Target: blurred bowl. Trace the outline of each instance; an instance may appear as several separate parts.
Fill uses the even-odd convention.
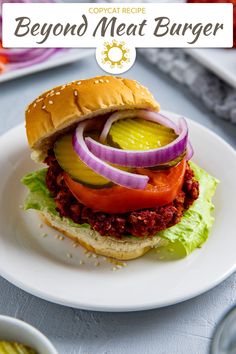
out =
[[[30,325],[20,320],[6,316],[0,316],[0,340],[15,342],[18,342],[22,344],[27,345],[36,350],[40,354],[59,354],[49,340],[40,332],[36,329]]]
[[[233,307],[231,310],[226,313],[216,328],[213,338],[210,353],[213,354],[236,354],[236,307]]]

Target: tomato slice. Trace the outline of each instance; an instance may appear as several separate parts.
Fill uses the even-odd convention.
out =
[[[67,173],[64,173],[64,180],[71,192],[78,201],[95,211],[100,211],[108,213],[122,213],[147,208],[153,208],[171,203],[176,197],[182,187],[186,168],[186,161],[184,160],[177,165],[167,170],[157,171],[152,171],[144,169],[137,169],[137,173],[149,175],[150,180],[145,190],[139,190],[131,189],[117,185],[110,188],[93,189],[74,181]]]
[[[4,64],[8,63],[8,59],[7,56],[3,55],[0,55],[0,61],[3,65]],[[0,49],[3,49],[1,40],[0,43]]]
[[[5,70],[5,64],[9,63],[8,62],[8,58],[6,56],[2,55],[0,55],[0,74],[2,74]],[[2,43],[0,40],[0,49],[4,48],[2,47]]]

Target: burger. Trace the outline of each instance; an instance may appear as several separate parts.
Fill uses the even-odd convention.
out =
[[[45,168],[27,174],[21,181],[30,189],[23,208],[37,210],[45,223],[58,230],[87,249],[97,254],[121,260],[130,260],[141,256],[151,249],[168,250],[177,255],[187,255],[196,248],[201,246],[207,238],[213,222],[212,212],[213,208],[212,199],[218,181],[190,160],[193,154],[193,149],[189,140],[187,121],[181,117],[177,123],[160,113],[160,107],[149,90],[134,80],[110,76],[101,76],[85,80],[75,81],[55,88],[41,95],[26,108],[26,132],[33,160],[45,164]]]

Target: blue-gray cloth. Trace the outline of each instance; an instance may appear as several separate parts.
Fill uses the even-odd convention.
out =
[[[223,81],[187,54],[181,49],[165,48],[161,49],[157,48],[144,48],[138,50],[146,59],[147,61],[156,66],[175,80],[181,84],[187,86],[191,92],[201,100],[207,108],[214,112],[217,116],[226,120],[230,120],[231,122],[236,123],[236,90]]]

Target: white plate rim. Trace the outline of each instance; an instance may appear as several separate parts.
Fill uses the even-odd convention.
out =
[[[179,298],[175,298],[174,301],[163,301],[161,304],[156,302],[145,303],[134,306],[114,305],[116,306],[92,305],[86,302],[80,301],[71,301],[63,299],[55,295],[54,296],[47,294],[43,291],[35,289],[24,283],[18,280],[17,277],[13,277],[5,270],[0,268],[0,275],[5,279],[14,285],[30,294],[53,303],[59,304],[65,306],[86,310],[96,311],[111,312],[127,312],[140,311],[164,307],[176,304],[191,299],[204,293],[212,289],[223,281],[236,271],[236,260],[234,265],[230,269],[213,281],[210,282],[207,286],[199,287],[198,291],[191,291],[185,296],[179,296]],[[236,159],[236,152],[234,148],[229,144],[221,137],[214,132],[209,129],[201,124],[193,120],[188,118],[193,124],[199,127],[219,141],[233,153]],[[13,133],[19,129],[22,129],[23,124],[21,124],[9,130],[0,136],[0,141],[8,135]],[[179,117],[181,115],[172,112],[166,111],[162,111],[162,113],[171,115]]]

